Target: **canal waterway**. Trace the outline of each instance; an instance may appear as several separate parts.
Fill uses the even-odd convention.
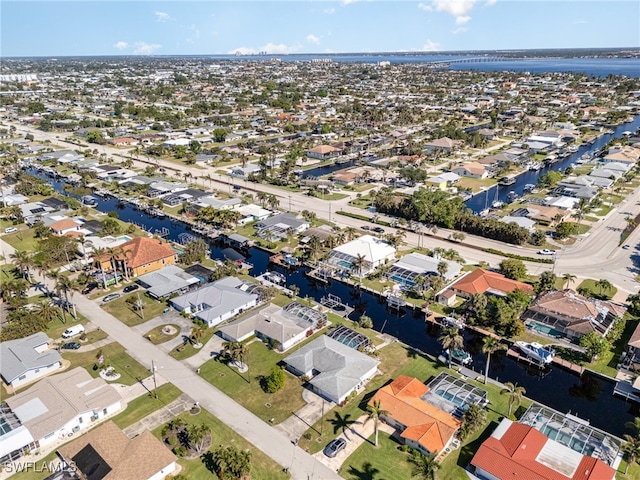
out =
[[[625,434],[625,424],[640,414],[640,407],[613,396],[614,383],[587,373],[581,377],[555,366],[543,371],[528,366],[502,354],[493,354],[490,366],[490,376],[502,382],[510,381],[526,388],[528,397],[563,412],[568,412],[590,421],[592,425],[618,436]],[[371,317],[376,331],[390,334],[411,347],[437,357],[443,351],[437,340],[440,333],[439,328],[425,323],[423,312],[409,308],[398,310],[389,309],[385,301],[378,296],[334,280],[327,285],[319,283],[306,276],[306,266],[294,271],[286,271],[269,263],[269,252],[256,248],[250,248],[246,253],[248,262],[253,263],[252,275],[256,276],[268,270],[278,270],[287,277],[287,285],[296,284],[300,289],[299,296],[312,298],[318,301],[329,293],[336,295],[355,309],[350,318],[356,320],[364,313]],[[152,216],[114,198],[98,198],[97,210],[107,213],[115,210],[122,221],[134,223],[153,233],[164,231],[168,240],[178,241],[180,233],[189,233],[197,237],[183,222]],[[480,374],[484,372],[485,356],[481,351],[483,338],[474,332],[466,331],[464,335],[466,349],[474,356],[473,368]],[[64,194],[62,181],[52,179],[30,168],[29,172],[45,178],[59,192]],[[211,258],[224,259],[221,248],[211,241]]]

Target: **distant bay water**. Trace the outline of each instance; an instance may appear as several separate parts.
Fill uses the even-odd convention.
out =
[[[631,77],[640,77],[640,58],[609,58],[605,57],[585,58],[567,58],[551,57],[529,58],[503,58],[491,61],[491,57],[474,56],[419,54],[403,54],[382,53],[370,54],[284,55],[235,56],[231,55],[208,56],[205,58],[224,60],[248,60],[253,61],[277,58],[283,61],[308,61],[326,59],[342,63],[364,63],[375,64],[379,62],[388,62],[392,64],[405,63],[419,64],[418,63],[432,64],[436,62],[452,62],[444,68],[451,70],[510,71],[538,73],[567,72],[581,73],[599,77],[605,77],[609,75],[623,75]]]

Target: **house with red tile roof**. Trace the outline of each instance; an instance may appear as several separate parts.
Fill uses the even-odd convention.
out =
[[[461,278],[449,287],[457,296],[464,298],[469,298],[474,294],[489,294],[499,296],[505,296],[509,293],[516,290],[521,290],[529,294],[533,295],[534,291],[532,286],[515,280],[510,279],[499,273],[489,271],[482,269],[477,269]],[[450,297],[445,297],[442,291],[438,296],[438,301],[448,305],[456,302]]]
[[[118,269],[122,269],[126,265],[127,270],[130,277],[135,277],[158,270],[166,266],[173,265],[177,263],[178,252],[168,243],[157,238],[143,237],[136,237],[117,247],[115,254],[118,256],[115,261]],[[106,271],[112,271],[111,259],[109,254],[106,251],[98,260],[102,264],[102,268]]]
[[[550,291],[538,297],[530,306],[523,316],[523,320],[547,325],[560,332],[568,338],[577,340],[584,335],[593,332],[605,337],[617,319],[623,317],[626,312],[626,307],[612,302],[585,297],[570,289],[562,291]]]
[[[511,480],[515,479],[538,480],[615,480],[615,470],[599,459],[581,454],[562,444],[548,438],[534,427],[510,421],[505,417],[488,439],[484,441],[470,462],[470,470],[479,480]]]
[[[453,439],[455,434],[461,425],[461,421],[446,412],[427,402],[423,398],[430,388],[415,378],[402,375],[389,384],[379,389],[369,402],[370,405],[379,400],[381,409],[389,412],[381,418],[400,432],[400,437],[404,439],[406,445],[416,449],[427,455],[436,454],[446,448]]]
[[[65,218],[52,223],[49,227],[55,236],[59,236],[68,235],[83,235],[81,231],[82,223],[76,220],[69,218]]]

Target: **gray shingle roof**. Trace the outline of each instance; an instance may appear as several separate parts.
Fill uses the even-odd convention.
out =
[[[21,339],[7,341],[0,343],[0,373],[6,382],[10,383],[28,371],[34,369],[48,366],[61,361],[63,357],[55,350],[46,350],[41,353],[36,352],[36,348],[48,343],[49,339],[47,335],[41,332],[39,332]]]

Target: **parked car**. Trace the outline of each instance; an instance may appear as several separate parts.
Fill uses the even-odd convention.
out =
[[[6,228],[5,229],[5,233],[12,233],[17,231],[19,230],[15,227],[8,227]]]
[[[622,248],[626,250],[630,249],[630,245],[628,244],[624,244]]]
[[[85,331],[84,325],[80,324],[76,324],[66,329],[62,334],[62,338],[68,339],[73,337],[79,335],[83,334]]]
[[[63,349],[76,350],[80,348],[80,343],[76,342],[70,342],[63,344],[61,348]]]
[[[323,452],[327,457],[331,458],[335,457],[338,453],[346,447],[346,440],[342,438],[338,438],[331,441],[325,448]]]
[[[541,249],[543,250],[539,250],[537,253],[541,255],[555,255],[557,251],[548,249]]]
[[[125,293],[128,293],[136,290],[140,287],[139,286],[138,284],[132,284],[127,286],[123,289],[124,294]]]
[[[371,229],[372,228],[367,225],[365,225],[361,227],[362,230],[366,230],[367,231]]]
[[[373,230],[374,232],[379,233],[383,233],[386,231],[381,227],[374,227]]]
[[[93,290],[99,287],[99,284],[96,282],[92,282],[88,284],[87,285],[84,289],[83,289],[81,293],[86,295],[87,294],[91,293]]]
[[[108,295],[103,298],[103,303],[107,303],[108,302],[116,299],[120,297],[122,295],[119,293],[113,293]]]

